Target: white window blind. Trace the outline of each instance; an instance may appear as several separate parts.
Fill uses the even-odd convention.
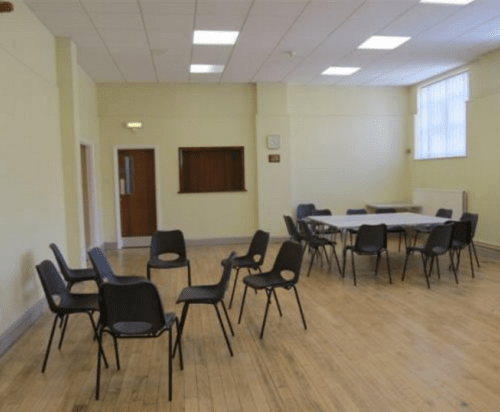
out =
[[[466,105],[469,95],[469,88],[468,73],[465,72],[419,89],[418,96],[418,108],[415,138],[415,159],[425,159],[466,156]]]

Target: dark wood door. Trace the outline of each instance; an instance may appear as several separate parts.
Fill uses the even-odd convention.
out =
[[[121,229],[123,237],[150,236],[155,232],[157,227],[156,216],[155,160],[153,149],[118,150],[119,168],[120,188]]]

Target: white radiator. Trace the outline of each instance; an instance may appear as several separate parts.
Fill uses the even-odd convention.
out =
[[[465,191],[461,189],[443,189],[421,188],[413,188],[413,204],[422,206],[422,213],[428,215],[435,215],[435,214],[439,208],[445,208],[454,210],[453,211],[452,219],[459,219],[463,213],[467,211],[467,196]]]

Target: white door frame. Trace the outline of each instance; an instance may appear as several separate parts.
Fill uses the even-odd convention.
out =
[[[100,216],[99,215],[100,211],[97,204],[97,185],[95,169],[95,145],[93,142],[82,139],[80,141],[80,145],[86,147],[86,158],[88,190],[89,214],[90,235],[91,247],[100,246],[102,242],[102,235],[99,229]],[[83,258],[84,263],[86,260],[86,245],[83,243],[80,253]]]
[[[157,227],[159,230],[162,221],[160,187],[159,149],[158,145],[121,145],[113,145],[114,178],[115,202],[115,222],[116,230],[117,248],[120,249],[123,247],[123,243],[121,223],[120,198],[118,150],[129,150],[152,149],[154,150],[155,167],[155,179],[156,213]]]

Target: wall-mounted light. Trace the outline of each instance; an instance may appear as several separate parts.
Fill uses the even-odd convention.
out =
[[[126,128],[134,132],[142,128],[143,124],[142,122],[126,122],[125,125]]]

